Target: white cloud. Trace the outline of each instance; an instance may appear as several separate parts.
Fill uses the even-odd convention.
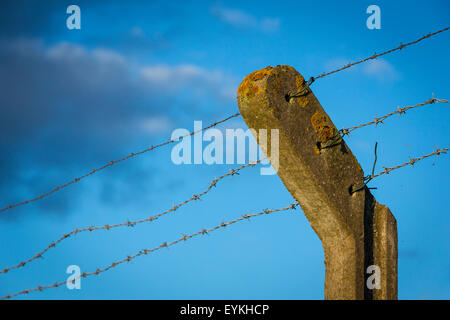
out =
[[[374,76],[380,80],[394,80],[398,78],[399,76],[398,72],[395,70],[394,66],[393,66],[385,60],[380,58],[377,58],[379,59],[369,61],[364,65],[362,70],[366,74],[370,76]]]
[[[333,70],[342,67],[350,62],[349,60],[346,60],[342,58],[333,58],[335,59],[331,59],[325,62],[325,70]]]
[[[172,123],[169,118],[163,116],[159,116],[157,117],[150,117],[143,119],[140,123],[140,129],[145,132],[152,134],[159,133],[166,131],[172,127]]]
[[[123,64],[127,62],[125,58],[121,55],[111,50],[100,48],[96,49],[95,48],[92,52],[93,57],[99,61],[106,63],[110,63]]]
[[[86,60],[92,60],[98,63],[113,64],[125,64],[127,59],[120,54],[114,51],[108,49],[102,48],[97,48],[90,51],[84,47],[80,45],[66,42],[61,42],[50,47],[46,49],[45,53],[48,58],[58,60],[63,60],[65,61],[73,59]]]
[[[5,89],[0,98],[0,127],[10,126],[0,138],[0,142],[12,140],[19,131],[21,137],[39,130],[47,119],[64,118],[51,124],[54,128],[47,127],[49,131],[62,129],[66,132],[77,132],[86,136],[93,135],[104,138],[114,132],[121,137],[123,132],[132,132],[131,128],[138,124],[145,132],[154,133],[163,131],[170,123],[162,118],[155,118],[166,113],[183,111],[190,115],[204,110],[200,102],[213,101],[208,108],[216,108],[234,101],[237,84],[233,78],[226,76],[219,70],[212,70],[192,64],[170,65],[150,65],[140,64],[113,50],[102,48],[91,49],[81,45],[65,42],[47,46],[40,41],[22,39],[8,43],[0,41],[0,54],[4,57],[5,65],[0,76],[0,83]],[[21,123],[21,127],[13,127],[11,123]],[[24,86],[27,90],[27,95],[22,94]],[[22,120],[23,114],[30,115]],[[168,107],[174,108],[169,112]]]
[[[225,76],[220,70],[210,70],[191,64],[184,64],[175,66],[163,65],[145,66],[140,69],[140,75],[149,86],[159,88],[157,89],[170,93],[185,88],[190,88],[192,93],[203,94],[207,92],[212,92],[223,98],[228,99],[235,98],[236,84],[233,78]]]
[[[82,45],[73,44],[66,42],[62,42],[45,49],[45,53],[49,58],[54,59],[67,59],[83,57],[87,55],[88,54],[84,47],[80,46]]]
[[[222,21],[231,25],[237,28],[246,29],[253,29],[261,31],[270,33],[277,32],[280,26],[280,20],[277,18],[271,18],[267,17],[259,19],[241,10],[228,8],[218,7],[214,7],[211,9],[211,13],[216,16]]]
[[[164,65],[146,66],[141,69],[141,75],[147,80],[157,85],[177,86],[185,84],[187,82],[198,81],[213,82],[221,80],[222,74],[217,71],[208,71],[195,65],[189,64],[184,64],[182,65],[174,66]]]
[[[0,97],[0,175],[8,178],[0,181],[0,193],[8,192],[12,198],[21,198],[24,193],[35,193],[39,189],[45,189],[61,180],[59,173],[66,176],[68,172],[77,172],[81,166],[90,167],[94,159],[115,159],[120,150],[125,150],[142,141],[146,143],[157,136],[167,133],[187,118],[215,117],[221,106],[230,106],[231,99],[222,92],[231,87],[235,93],[237,85],[232,86],[230,78],[218,70],[212,70],[193,64],[171,65],[146,65],[116,51],[104,48],[91,48],[67,42],[47,45],[42,41],[26,39],[0,41],[0,54],[2,61],[0,76],[0,86],[2,90]],[[69,201],[63,197],[49,205],[43,201],[44,211],[61,212]],[[44,182],[38,175],[29,172],[52,172]],[[19,183],[12,187],[9,181],[22,181],[28,188]],[[133,179],[134,172],[129,174],[125,180]],[[181,92],[172,92],[173,87]]]
[[[367,61],[364,65],[352,67],[346,70],[346,72],[361,72],[367,76],[374,77],[382,81],[391,80],[395,80],[399,78],[399,74],[396,70],[393,65],[381,58],[376,59]],[[349,64],[352,61],[340,58],[337,58],[329,60],[325,63],[325,69],[326,71],[337,69]]]
[[[88,49],[81,45],[64,42],[62,42],[46,48],[42,47],[42,50],[49,61],[65,64],[70,63],[74,68],[81,72],[76,72],[84,82],[92,84],[96,80],[106,81],[103,78],[112,72],[117,73],[110,76],[114,78],[129,77],[135,72],[138,76],[135,80],[139,82],[139,86],[149,90],[161,94],[173,94],[174,91],[186,89],[195,94],[200,95],[212,95],[227,100],[235,99],[237,82],[229,76],[225,76],[220,70],[211,70],[192,64],[169,65],[165,64],[146,65],[140,64],[132,64],[126,57],[115,51],[103,48]],[[93,78],[92,73],[96,74]],[[120,77],[117,75],[123,73]],[[78,68],[74,66],[78,64]]]
[[[138,64],[131,65],[130,61],[124,56],[115,51],[103,48],[97,48],[90,50],[80,45],[63,42],[44,49],[45,54],[50,61],[58,61],[66,63],[77,64],[81,67],[88,68],[93,67],[97,70],[102,70],[106,68],[111,68],[125,72],[129,75],[132,71],[132,67],[137,72],[139,80],[146,89],[150,87],[161,93],[168,93],[185,88],[193,88],[198,92],[213,89],[215,94],[225,97],[230,95],[229,89],[236,90],[234,84],[231,78],[226,76],[219,70],[211,70],[192,64],[169,65],[165,64],[146,65]],[[92,81],[91,77],[85,80]]]

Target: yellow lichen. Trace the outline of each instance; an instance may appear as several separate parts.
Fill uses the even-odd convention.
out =
[[[304,78],[300,74],[296,76],[296,85],[297,91],[301,91],[304,88],[305,84]],[[306,107],[309,101],[309,98],[305,95],[306,96],[299,97],[295,99],[300,106],[304,108],[305,107]]]
[[[317,112],[315,112],[311,118],[311,123],[314,130],[318,135],[318,140],[322,143],[324,143],[333,138],[335,134],[335,130],[334,127],[329,120],[324,114]]]
[[[311,123],[315,131],[315,132],[319,132],[323,127],[326,123],[326,118],[324,114],[317,112],[315,112],[311,118]]]
[[[254,96],[259,93],[260,89],[260,86],[259,86],[253,82],[263,79],[267,74],[268,76],[273,68],[269,66],[265,68],[254,72],[253,72],[246,76],[238,88],[238,95],[250,96]]]
[[[299,90],[303,89],[304,85],[304,80],[303,76],[299,75],[297,75],[296,78],[296,85],[298,90],[301,91]]]

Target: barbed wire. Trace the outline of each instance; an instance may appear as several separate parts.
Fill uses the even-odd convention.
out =
[[[450,29],[450,26],[432,33],[428,33],[428,34],[414,41],[405,44],[401,44],[397,47],[383,52],[379,54],[375,54],[369,57],[360,60],[355,62],[350,63],[338,69],[329,72],[323,73],[320,75],[313,78],[316,79],[322,78],[335,73],[338,72],[342,71],[353,66],[375,59],[379,57],[399,50],[417,43],[421,41],[446,31]]]
[[[329,72],[325,72],[319,75],[314,77],[310,77],[308,81],[304,80],[304,87],[300,90],[288,96],[289,99],[297,97],[302,96],[305,91],[309,93],[309,88],[312,83],[316,80],[344,70],[359,64],[372,60],[376,59],[382,56],[402,49],[417,43],[421,41],[446,31],[450,29],[450,26],[432,33],[428,33],[428,34],[418,39],[405,44],[401,44],[397,47],[383,52],[379,54],[375,53],[375,54],[369,57],[353,62],[347,64],[342,67]]]
[[[129,155],[119,159],[110,161],[110,162],[87,173],[81,176],[77,177],[70,181],[62,185],[56,187],[50,191],[40,195],[34,198],[20,202],[8,205],[0,209],[0,213],[4,212],[13,208],[27,204],[44,198],[79,181],[100,171],[116,164],[158,148],[175,142],[182,138],[194,135],[205,130],[212,128],[231,119],[240,115],[240,113],[236,113],[224,119],[216,122],[208,126],[198,130],[190,132],[190,133],[179,137],[178,139],[172,139],[145,149],[138,152],[129,154]]]
[[[376,174],[373,174],[374,170],[372,170],[372,174],[365,177],[364,178],[364,184],[360,187],[349,192],[352,194],[363,189],[367,184],[369,182],[375,178],[376,178],[384,174],[388,174],[392,171],[409,165],[414,166],[415,163],[426,158],[433,156],[438,156],[441,154],[446,154],[446,152],[450,150],[450,148],[446,148],[440,149],[436,146],[436,150],[433,152],[429,154],[420,157],[414,158],[409,158],[409,161],[399,165],[391,167],[383,167],[384,170]],[[376,150],[375,153],[376,155]]]
[[[339,131],[342,135],[343,136],[350,134],[350,132],[363,127],[375,124],[375,125],[382,124],[384,120],[396,114],[403,115],[401,114],[406,114],[406,111],[423,106],[436,103],[436,102],[443,103],[449,103],[450,101],[443,99],[439,99],[432,97],[432,98],[425,101],[426,102],[421,103],[411,106],[402,107],[402,108],[398,107],[398,109],[394,111],[379,118],[375,117],[373,121],[372,121],[355,126],[350,127],[341,129]]]
[[[8,205],[0,209],[0,213],[4,212],[13,208],[27,204],[44,198],[79,181],[104,169],[111,166],[134,157],[179,140],[177,139],[172,139],[154,146],[152,146],[143,150],[129,155],[117,160],[114,160],[81,176],[77,177],[70,181],[62,185],[56,187],[50,191],[34,198],[20,202]],[[309,87],[315,80],[349,68],[353,66],[379,57],[392,52],[403,49],[403,48],[417,43],[425,39],[448,30],[450,26],[432,33],[430,33],[414,41],[404,44],[402,44],[395,48],[386,51],[379,54],[375,54],[369,57],[346,65],[338,69],[328,72],[327,72],[315,77],[311,77],[307,83],[305,80],[305,88],[290,96],[290,98],[298,96],[301,93],[309,88]],[[209,126],[180,137],[179,138],[190,136],[218,125],[240,115],[240,113],[238,112],[224,119],[214,123]]]
[[[436,151],[435,151],[431,153],[420,157],[414,158],[409,158],[409,161],[405,163],[392,167],[384,167],[383,166],[384,170],[376,174],[365,177],[368,179],[372,179],[380,176],[384,174],[388,174],[392,171],[406,166],[409,165],[414,166],[415,163],[426,158],[433,156],[438,156],[441,154],[446,154],[446,153],[450,148],[446,148],[440,149],[436,147]]]
[[[371,121],[359,125],[341,129],[337,131],[335,135],[328,140],[328,142],[323,145],[318,145],[320,151],[321,150],[339,145],[343,142],[343,138],[347,135],[350,135],[351,132],[357,129],[367,126],[375,124],[375,125],[382,124],[384,120],[396,114],[399,114],[399,116],[406,113],[408,110],[423,106],[436,103],[436,102],[445,103],[449,103],[450,101],[444,99],[440,99],[434,98],[434,94],[431,99],[426,100],[425,102],[421,103],[411,106],[402,107],[402,108],[399,107],[394,111],[379,118],[375,117],[375,119]]]
[[[57,240],[52,242],[43,250],[39,252],[34,256],[17,264],[17,265],[5,268],[0,270],[0,274],[5,274],[11,270],[21,268],[33,261],[43,257],[45,253],[59,244],[65,239],[83,232],[92,232],[102,230],[108,230],[120,227],[134,227],[135,225],[147,222],[152,222],[169,213],[174,212],[181,207],[193,201],[199,200],[216,186],[219,181],[227,177],[232,176],[239,175],[239,172],[245,168],[254,166],[263,160],[258,160],[251,163],[243,165],[235,169],[231,169],[230,172],[212,180],[207,188],[202,192],[194,195],[190,198],[175,205],[171,208],[158,214],[149,217],[144,219],[132,221],[128,221],[121,223],[110,225],[106,224],[102,226],[92,226],[85,228],[75,229],[68,233],[64,234]]]
[[[201,235],[205,235],[217,230],[248,219],[266,214],[268,214],[295,209],[300,204],[294,203],[283,208],[275,209],[266,209],[257,213],[251,214],[245,214],[234,220],[227,222],[223,222],[216,226],[208,229],[203,229],[200,231],[187,235],[183,235],[178,239],[171,242],[165,242],[158,246],[151,249],[143,249],[135,254],[114,262],[102,269],[96,269],[96,271],[87,273],[85,272],[78,276],[73,278],[72,282],[89,276],[98,275],[116,267],[126,262],[129,262],[143,255],[147,255],[163,248],[167,248],[176,244]],[[51,285],[40,286],[30,289],[23,290],[19,292],[0,297],[0,300],[8,299],[33,292],[46,290],[52,288],[57,288],[67,283],[67,279],[66,281],[57,282]]]

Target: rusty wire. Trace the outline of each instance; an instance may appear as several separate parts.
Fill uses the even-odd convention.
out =
[[[310,85],[316,80],[327,76],[344,70],[359,64],[372,60],[376,59],[381,56],[388,54],[412,45],[417,43],[423,40],[448,30],[450,29],[450,26],[445,28],[437,31],[426,35],[414,41],[405,44],[401,44],[397,47],[383,52],[379,54],[375,54],[369,57],[359,60],[355,62],[348,63],[348,64],[342,67],[329,72],[325,72],[319,75],[314,77],[310,77],[308,81],[305,80],[303,84],[304,87],[299,91],[288,96],[289,99],[298,97],[303,96],[305,91],[308,94]]]
[[[409,158],[409,161],[405,163],[392,167],[384,167],[383,166],[384,170],[376,174],[371,175],[365,178],[368,179],[373,179],[380,176],[384,174],[389,174],[391,171],[410,165],[414,166],[415,163],[426,158],[433,156],[438,156],[441,154],[446,154],[446,152],[450,150],[450,148],[446,148],[440,149],[436,147],[435,151],[429,154],[420,157],[414,158]]]
[[[208,187],[202,192],[194,195],[190,198],[173,206],[169,209],[160,213],[141,220],[129,221],[111,225],[106,224],[102,226],[92,226],[85,228],[75,229],[68,233],[64,234],[57,240],[52,242],[43,250],[39,252],[34,256],[28,259],[23,261],[16,265],[0,270],[0,274],[5,274],[10,270],[22,268],[29,263],[42,257],[48,251],[64,240],[83,232],[92,232],[100,230],[108,230],[120,227],[133,227],[138,224],[146,222],[152,222],[169,213],[174,212],[182,206],[193,201],[199,200],[216,186],[219,181],[227,177],[232,176],[239,175],[239,171],[251,166],[252,167],[262,161],[259,160],[252,163],[246,164],[236,169],[232,169],[227,173],[211,181]]]
[[[230,173],[225,174],[218,178],[213,180],[207,189],[201,193],[194,195],[190,198],[174,206],[170,209],[148,218],[135,221],[129,221],[113,225],[108,225],[76,229],[62,236],[57,240],[51,243],[43,250],[39,252],[33,257],[21,262],[17,265],[0,270],[0,274],[5,274],[10,270],[22,268],[27,264],[42,257],[45,253],[58,244],[71,236],[79,233],[88,231],[107,230],[118,227],[126,226],[130,227],[141,223],[153,221],[164,215],[175,211],[180,207],[192,201],[198,200],[201,197],[210,191],[217,182],[226,177],[235,175],[241,170],[249,166],[253,166],[260,162],[260,159],[257,162],[244,165],[236,169],[231,170]],[[350,127],[339,130],[337,137],[339,141],[333,139],[332,143],[321,148],[322,149],[336,145],[342,142],[342,138],[346,135],[355,130],[366,126],[382,124],[384,120],[396,114],[400,116],[409,110],[415,108],[431,104],[438,102],[443,103],[449,103],[448,100],[433,98],[412,106],[399,107],[394,111],[379,118],[375,117],[375,120],[355,126]],[[354,193],[363,189],[369,181],[385,172],[384,171],[377,175],[372,174],[372,175],[365,177],[365,182],[363,186],[351,192]],[[201,130],[214,126],[226,120],[223,120]],[[425,156],[425,158],[437,154],[432,152],[432,154]],[[410,163],[409,162],[400,166],[402,167]],[[197,133],[197,130],[189,135]],[[231,117],[239,115],[240,114],[236,114]],[[420,157],[417,161],[422,159]]]
[[[227,222],[223,222],[216,226],[208,229],[203,229],[200,231],[187,235],[183,235],[179,238],[171,242],[165,242],[158,246],[151,249],[145,249],[141,250],[135,254],[114,262],[102,269],[96,269],[96,272],[83,273],[79,276],[75,278],[71,281],[75,281],[81,278],[85,278],[89,276],[98,275],[116,267],[126,262],[129,262],[141,256],[154,252],[163,248],[167,248],[176,244],[201,235],[205,235],[217,230],[244,220],[249,220],[250,218],[272,213],[286,211],[291,209],[295,209],[298,205],[298,203],[293,203],[283,208],[275,209],[266,209],[257,213],[251,214],[245,214],[234,220]],[[32,292],[41,291],[52,288],[56,288],[62,286],[68,282],[66,280],[49,285],[36,287],[31,289],[27,289],[13,294],[9,294],[0,298],[0,300],[9,299],[21,295],[27,294]]]
[[[375,117],[372,121],[362,124],[359,125],[341,129],[340,128],[339,132],[342,136],[342,137],[357,129],[367,126],[375,124],[375,125],[382,124],[384,120],[396,114],[403,115],[401,114],[406,114],[406,111],[415,108],[427,105],[437,103],[435,102],[445,103],[449,103],[450,101],[443,99],[439,99],[432,97],[432,98],[425,101],[426,102],[421,103],[411,106],[402,107],[402,108],[398,107],[397,110],[394,111],[379,118]]]
[[[45,198],[53,193],[65,188],[72,184],[73,184],[108,167],[112,166],[118,163],[153,150],[166,145],[170,144],[179,140],[179,139],[194,135],[205,130],[212,128],[220,124],[240,115],[240,113],[236,113],[224,119],[216,122],[208,126],[198,130],[185,135],[181,136],[177,139],[172,139],[156,145],[150,147],[135,153],[132,153],[122,158],[115,160],[110,161],[110,162],[87,173],[81,176],[77,177],[70,181],[62,185],[56,187],[50,191],[40,195],[34,198],[20,202],[8,205],[5,207],[0,209],[0,213],[19,206],[23,205]]]
[[[450,150],[450,148],[446,148],[440,149],[436,147],[435,151],[429,154],[419,157],[413,158],[409,158],[409,161],[399,165],[391,167],[383,167],[383,171],[378,172],[380,173],[374,174],[372,170],[372,174],[365,177],[364,178],[365,183],[364,183],[362,187],[360,187],[355,190],[350,192],[352,194],[363,189],[365,189],[364,188],[368,182],[384,174],[388,174],[392,171],[406,166],[409,165],[414,166],[415,163],[426,158],[433,156],[437,156],[437,157],[441,154],[446,154],[446,152]]]
[[[335,135],[329,139],[327,143],[323,146],[319,146],[320,150],[333,147],[339,145],[343,142],[343,138],[347,135],[350,135],[351,132],[357,129],[367,126],[375,124],[375,125],[382,124],[384,120],[396,114],[399,114],[399,116],[406,113],[408,110],[423,106],[436,103],[436,102],[445,103],[449,103],[450,101],[442,99],[438,99],[433,96],[432,98],[425,101],[425,102],[421,103],[411,106],[401,107],[403,108],[397,107],[397,110],[394,111],[379,118],[375,117],[375,119],[371,121],[359,125],[341,129],[337,131]]]
[[[324,73],[318,76],[314,77],[314,80],[325,77],[327,76],[346,69],[359,64],[362,63],[366,62],[370,60],[376,59],[381,56],[400,50],[408,46],[410,46],[419,42],[423,40],[431,37],[438,34],[446,31],[450,29],[450,26],[432,33],[430,33],[414,41],[405,44],[401,44],[397,47],[383,52],[379,54],[375,54],[369,57],[360,60],[355,62],[350,63],[342,67],[332,71]]]
[[[62,185],[56,187],[50,191],[34,198],[20,202],[8,205],[5,207],[0,209],[0,213],[19,206],[45,198],[53,193],[62,189],[87,177],[115,164],[126,160],[168,144],[178,141],[178,139],[172,139],[154,146],[152,146],[136,153],[133,153],[120,159],[111,161],[106,164],[72,180]],[[315,80],[349,68],[353,66],[379,57],[392,52],[403,49],[403,48],[417,43],[425,39],[448,30],[450,27],[448,27],[426,35],[414,41],[404,44],[402,44],[395,48],[386,51],[379,54],[375,54],[369,57],[346,65],[338,69],[328,72],[327,72],[315,77],[311,77],[308,82],[305,81],[306,90]],[[180,137],[181,138],[187,137],[216,126],[219,124],[229,120],[240,115],[240,113],[238,112],[220,121],[218,121],[209,126]],[[305,89],[304,87],[302,90],[289,96],[291,98],[300,95]]]

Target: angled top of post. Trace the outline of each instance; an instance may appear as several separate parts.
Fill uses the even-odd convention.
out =
[[[269,67],[250,73],[242,82],[238,90],[238,104],[242,115],[248,126],[255,129],[266,128],[272,129],[276,128],[280,130],[280,165],[282,182],[289,183],[290,177],[294,172],[289,166],[295,166],[298,159],[302,160],[305,167],[312,173],[316,182],[326,194],[333,197],[333,201],[345,220],[348,210],[355,198],[365,198],[356,194],[351,195],[350,190],[355,186],[360,185],[364,177],[363,170],[349,148],[340,137],[338,130],[324,110],[310,88],[306,88],[303,94],[297,97],[290,98],[291,94],[305,89],[306,83],[302,75],[290,66],[282,65],[274,67]],[[283,171],[287,173],[286,177],[282,177]],[[297,199],[301,203],[303,199]]]
[[[254,72],[245,77],[238,89],[238,103],[242,116],[249,127],[255,129],[279,129],[279,155],[278,174],[288,190],[301,206],[311,225],[323,243],[326,260],[326,273],[325,294],[327,298],[333,299],[337,298],[360,299],[364,298],[364,212],[365,190],[351,194],[353,186],[360,185],[364,177],[361,167],[352,153],[340,136],[337,129],[316,98],[300,73],[290,66],[283,65],[274,67],[268,67]],[[298,91],[303,92],[292,99],[291,95]]]

